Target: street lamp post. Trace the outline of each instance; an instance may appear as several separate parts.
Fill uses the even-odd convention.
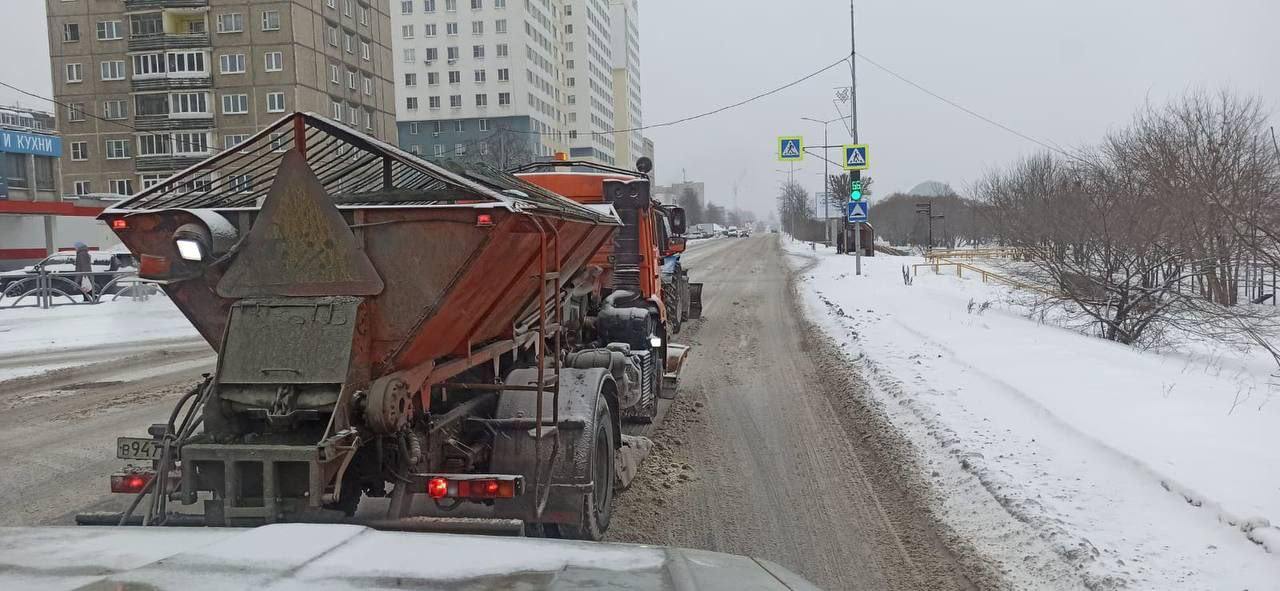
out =
[[[804,120],[820,124],[824,126],[823,158],[824,162],[824,168],[821,187],[824,199],[823,211],[824,215],[822,222],[824,229],[824,238],[827,242],[831,242],[828,235],[829,217],[829,204],[830,200],[829,189],[830,182],[829,169],[830,164],[829,153],[830,148],[828,131],[830,123],[837,121],[843,121],[844,117],[842,116],[837,118],[825,121],[807,117],[800,117]],[[818,208],[815,205],[815,216]]]

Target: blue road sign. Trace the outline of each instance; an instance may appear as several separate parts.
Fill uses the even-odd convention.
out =
[[[865,170],[869,168],[868,153],[868,144],[843,145],[843,168],[846,170]]]
[[[783,136],[778,138],[778,161],[802,161],[804,153],[803,150],[803,139],[799,136]]]
[[[849,223],[860,222],[867,222],[869,218],[868,203],[865,201],[853,202],[848,203],[847,214],[847,219]]]

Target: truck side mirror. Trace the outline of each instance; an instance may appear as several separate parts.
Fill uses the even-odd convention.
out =
[[[680,207],[672,207],[671,210],[670,222],[672,233],[676,235],[684,235],[686,232],[686,222],[685,211]]]

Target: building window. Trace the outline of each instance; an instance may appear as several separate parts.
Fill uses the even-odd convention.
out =
[[[88,143],[84,141],[79,141],[77,142],[71,142],[70,149],[71,159],[74,161],[84,161],[88,159]]]
[[[173,142],[174,154],[206,154],[209,150],[209,137],[207,133],[203,132],[179,132],[173,134]]]
[[[433,110],[438,110],[441,106],[441,101],[440,96],[429,96],[429,108]]]
[[[354,4],[353,0],[343,0],[343,14],[348,17],[352,16],[353,12],[353,6]]]
[[[497,8],[505,8],[507,4],[506,5],[506,0],[494,0],[494,7]]]
[[[166,155],[170,153],[169,136],[150,134],[148,135],[142,135],[138,137],[138,156],[143,156]]]
[[[331,110],[333,119],[339,122],[343,121],[342,120],[343,110],[343,106],[341,102],[337,101],[331,101]]]
[[[503,82],[510,82],[509,69],[505,68],[501,68],[497,70],[497,77],[498,81]]]
[[[128,118],[128,113],[127,102],[124,100],[106,100],[103,104],[104,119],[119,120]]]
[[[279,113],[285,111],[285,92],[270,92],[266,94],[267,108],[267,113]]]
[[[485,45],[474,45],[473,48],[473,58],[478,59],[484,59],[485,55]]]
[[[373,96],[373,82],[371,78],[367,77],[362,77],[362,81],[365,95],[369,96]]]
[[[424,48],[424,59],[428,66],[434,61],[438,59],[438,49],[434,47]]]
[[[411,135],[419,135],[419,124],[416,122],[410,122],[408,125],[408,133]]]
[[[458,35],[458,24],[455,22],[446,23],[446,34],[450,36],[454,36]]]
[[[418,102],[419,102],[417,97],[406,97],[406,110],[418,110]]]
[[[335,64],[329,64],[330,76],[330,82],[333,84],[340,84],[340,71],[339,67]]]
[[[416,48],[403,48],[403,59],[404,63],[416,63]]]
[[[125,139],[105,139],[106,158],[110,160],[115,159],[125,159],[130,158],[129,140]]]
[[[483,35],[484,31],[484,21],[472,21],[472,35]]]
[[[465,133],[465,121],[461,120],[456,120],[454,125],[456,133]]]
[[[265,71],[269,72],[282,71],[283,69],[283,52],[268,52],[264,54],[265,67]]]
[[[237,33],[243,31],[243,15],[240,13],[229,13],[217,15],[217,33]]]
[[[369,61],[371,58],[371,54],[370,45],[367,41],[361,40],[360,43],[361,52],[361,56],[362,60]]]
[[[348,88],[351,90],[355,90],[358,88],[358,84],[359,76],[357,72],[353,70],[348,70],[347,74],[348,84]]]
[[[571,69],[569,70],[575,69],[575,60],[570,59],[565,62],[566,69]]]
[[[270,11],[263,11],[261,15],[262,25],[262,31],[275,31],[280,30],[280,15],[279,11],[272,10]]]
[[[406,87],[416,87],[417,83],[417,73],[406,73],[404,76],[404,83]]]
[[[82,181],[74,181],[74,194],[78,196],[83,196],[91,194],[91,185],[90,181],[84,180]]]
[[[51,157],[37,156],[33,156],[33,161],[35,173],[36,190],[55,190],[56,186],[54,170],[54,166],[55,158]]]
[[[428,72],[427,77],[428,85],[439,85],[439,72]]]
[[[191,51],[187,52],[175,52],[167,54],[168,72],[173,73],[206,74],[204,53],[197,51]]]
[[[495,28],[495,32],[499,34],[504,34],[508,32],[507,27],[507,19],[499,19],[494,22]]]
[[[161,183],[169,175],[161,174],[145,174],[141,176],[141,187],[144,191]]]
[[[133,193],[131,179],[113,179],[109,181],[110,193],[121,195],[132,195]]]
[[[438,144],[434,146],[433,152],[435,157],[440,157],[444,156],[445,148],[443,144]]]
[[[79,42],[80,38],[79,24],[75,23],[64,23],[63,28],[63,43]]]
[[[363,6],[359,6],[358,9],[359,19],[359,23],[364,26],[368,26],[369,22],[368,9]]]
[[[336,9],[337,5],[336,0],[326,0],[326,5],[327,7],[332,9]]]
[[[402,38],[406,39],[410,39],[414,38],[414,26],[411,24],[407,25],[402,25]]]
[[[486,71],[483,69],[478,69],[474,71],[474,82],[478,83],[482,83],[486,82]]]
[[[436,0],[423,0],[424,8],[424,12],[428,13],[432,13],[436,11]]]
[[[487,94],[475,94],[475,103],[477,107],[487,107]]]
[[[68,111],[68,120],[72,122],[81,122],[85,121],[85,108],[83,103],[71,103],[67,105]]]
[[[224,54],[219,57],[220,69],[220,74],[241,74],[246,72],[246,58],[245,54]]]
[[[250,136],[245,134],[224,135],[224,149],[231,150],[247,141]]]
[[[501,43],[496,45],[496,56],[500,58],[508,57],[509,53],[508,45],[505,43]]]
[[[65,65],[65,72],[66,82],[71,83],[77,83],[82,82],[83,78],[82,73],[82,66],[78,63],[69,63]]]
[[[457,60],[460,55],[459,48],[455,46],[453,47],[447,47],[447,58],[450,60]]]
[[[448,71],[448,80],[450,84],[459,84],[461,81],[460,75],[460,71]]]
[[[429,23],[423,25],[424,37],[431,38],[437,36],[437,25],[433,23]]]
[[[229,176],[227,182],[228,191],[235,193],[245,193],[252,192],[252,179],[251,175],[245,174]]]
[[[462,107],[462,95],[450,95],[450,104],[451,108],[457,109]]]
[[[170,114],[208,114],[207,93],[198,92],[196,93],[175,93],[170,96]]]
[[[573,32],[573,24],[570,23],[565,25],[565,33],[568,34],[572,34]]]
[[[480,131],[489,131],[490,127],[489,120],[487,119],[480,119],[478,125]]]
[[[498,94],[498,104],[501,106],[509,106],[511,103],[511,96],[509,92],[502,92]]]
[[[344,40],[344,48],[347,53],[354,53],[355,49],[355,44],[353,35],[349,33],[344,32],[343,36]]]
[[[97,23],[97,40],[117,40],[122,39],[121,25],[121,21],[101,21]]]
[[[164,34],[163,19],[161,12],[154,12],[143,14],[130,16],[130,35],[134,37],[150,37]]]
[[[454,156],[460,156],[465,155],[466,149],[465,144],[457,143],[454,148]]]
[[[471,10],[478,10],[482,9],[482,0],[471,0]]]
[[[445,10],[451,12],[456,12],[457,8],[457,0],[445,0]]]
[[[271,149],[275,152],[285,152],[290,145],[291,135],[287,133],[270,133]]]
[[[413,10],[413,0],[401,0],[401,11],[402,15],[407,15],[412,14]]]
[[[225,94],[221,96],[221,102],[222,114],[226,115],[241,114],[248,114],[248,94]]]

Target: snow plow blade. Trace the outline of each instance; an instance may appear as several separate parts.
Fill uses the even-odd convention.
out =
[[[673,399],[676,394],[681,369],[690,349],[688,345],[668,343],[665,361],[665,371],[663,379],[663,387],[660,396],[665,399]]]
[[[689,293],[689,309],[688,318],[692,320],[700,319],[702,315],[702,293],[703,283],[688,283]]]

